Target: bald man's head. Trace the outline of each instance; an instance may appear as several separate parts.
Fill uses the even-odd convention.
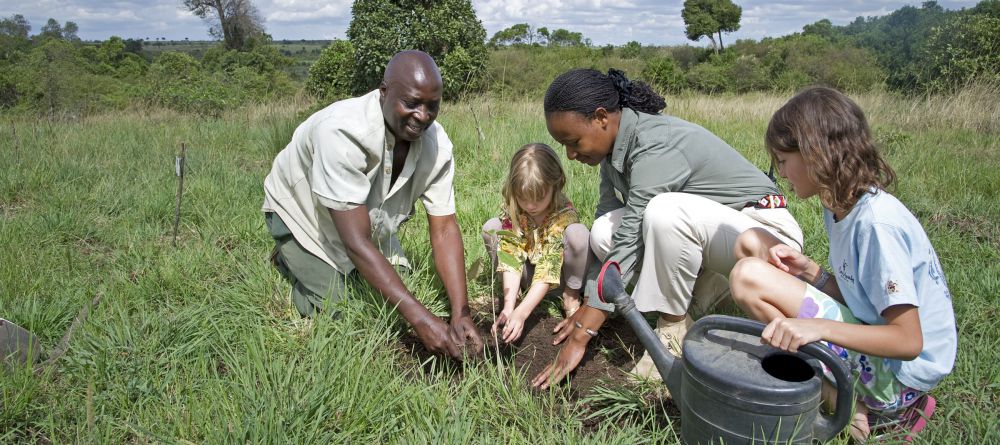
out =
[[[412,50],[397,53],[387,64],[383,80],[379,87],[383,116],[389,129],[397,138],[409,141],[417,140],[436,118],[440,104],[443,86],[439,70],[433,59],[425,52]]]

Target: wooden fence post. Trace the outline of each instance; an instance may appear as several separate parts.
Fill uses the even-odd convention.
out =
[[[178,188],[176,198],[176,205],[173,232],[173,245],[176,249],[176,242],[178,231],[183,190],[184,178],[184,172],[186,152],[186,144],[182,142],[181,147],[180,155],[175,158],[175,174],[178,178]]]

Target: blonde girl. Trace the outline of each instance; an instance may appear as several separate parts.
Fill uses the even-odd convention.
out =
[[[900,201],[884,190],[896,176],[877,150],[861,107],[837,90],[817,87],[800,92],[774,114],[767,129],[766,144],[782,176],[787,179],[798,198],[820,197],[829,244],[829,269],[759,231],[746,231],[737,239],[737,256],[747,256],[735,265],[730,278],[733,299],[751,316],[767,324],[761,341],[794,353],[801,345],[822,340],[845,361],[855,376],[856,412],[850,434],[859,441],[866,441],[874,425],[888,419],[905,440],[924,427],[936,403],[927,393],[952,371],[957,349],[957,334],[951,298],[941,264],[921,224]],[[826,399],[834,397],[828,385]]]
[[[568,317],[581,306],[580,292],[587,265],[589,230],[580,223],[576,210],[563,192],[567,180],[559,159],[553,148],[541,143],[531,143],[520,148],[513,156],[502,192],[504,201],[501,215],[486,222],[482,229],[483,241],[503,282],[503,308],[493,327],[494,334],[499,329],[504,342],[515,342],[523,333],[525,321],[549,290],[561,287],[563,308]],[[518,299],[521,289],[526,292],[518,305]]]

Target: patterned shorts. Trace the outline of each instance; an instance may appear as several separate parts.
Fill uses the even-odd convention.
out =
[[[887,413],[897,411],[913,404],[924,393],[900,383],[890,368],[888,359],[872,356],[843,348],[833,343],[821,341],[845,361],[852,376],[856,379],[854,384],[855,396],[872,410]],[[864,323],[855,317],[848,307],[841,304],[807,283],[804,299],[797,318],[819,318],[859,325]],[[824,372],[828,380],[835,381],[832,374],[824,365]]]

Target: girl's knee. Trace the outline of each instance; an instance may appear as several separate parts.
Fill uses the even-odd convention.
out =
[[[780,240],[767,230],[759,227],[754,227],[743,232],[738,236],[734,245],[734,257],[738,259],[742,258],[753,257],[761,259],[766,259],[770,248],[778,244],[782,244]]]
[[[496,232],[502,230],[502,224],[499,218],[491,218],[483,224],[482,229],[482,235],[484,239],[488,237],[491,238],[496,237]]]
[[[499,218],[493,218],[483,223],[481,234],[484,244],[489,252],[496,249],[497,232],[502,229],[502,224]]]
[[[773,271],[773,267],[764,260],[754,257],[748,257],[740,260],[735,264],[730,274],[729,279],[733,299],[738,303],[742,304],[751,301],[757,297],[758,293],[753,291],[761,288],[768,275]]]
[[[589,246],[590,232],[583,224],[575,223],[566,227],[563,234],[563,244],[565,251],[574,253],[575,254],[584,254]]]

